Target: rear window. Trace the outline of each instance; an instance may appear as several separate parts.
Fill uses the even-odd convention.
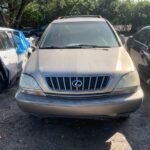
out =
[[[49,29],[48,33],[46,34],[40,47],[42,48],[55,47],[65,47],[73,45],[77,45],[81,44],[82,45],[95,45],[103,47],[119,47],[119,43],[116,37],[116,36],[110,27],[106,22],[102,22],[98,21],[100,22],[82,22],[64,23],[53,23]]]

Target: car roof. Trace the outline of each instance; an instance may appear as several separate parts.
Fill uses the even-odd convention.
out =
[[[145,29],[150,29],[150,25],[148,26],[146,26],[142,28],[142,30]]]
[[[9,28],[1,27],[0,26],[0,31],[17,31],[17,30]]]
[[[80,17],[70,17],[58,18],[58,19],[53,21],[52,23],[62,23],[71,22],[69,23],[74,22],[96,22],[101,21],[105,22],[106,20],[104,18],[98,17],[90,17],[86,16],[88,17],[84,17],[80,16],[82,17],[78,16]]]
[[[16,29],[8,28],[4,27],[0,27],[0,31],[5,31],[18,32],[23,32]]]

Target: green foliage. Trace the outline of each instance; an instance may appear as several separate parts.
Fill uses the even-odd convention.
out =
[[[139,1],[129,0],[0,0],[0,14],[1,12],[1,8],[4,4],[8,4],[7,7],[5,14],[9,26],[19,23],[22,19],[21,25],[24,26],[39,26],[44,25],[49,23],[60,16],[81,15],[100,15],[109,20],[114,24],[119,25],[132,25],[132,31],[137,28],[141,26],[149,25],[150,23],[150,1],[143,0]],[[23,12],[23,17],[22,15]]]
[[[27,18],[22,20],[22,24],[24,24],[26,26],[30,26],[32,22],[32,26],[36,26],[43,20],[43,16],[41,12],[39,10],[39,5],[38,4],[34,2],[35,3],[33,3],[27,6],[29,7],[26,7],[25,12],[23,16],[23,18]]]
[[[133,10],[133,14],[132,18],[131,23],[133,26],[133,28],[136,28],[141,26],[150,25],[150,2],[146,1],[148,2],[144,1],[146,2],[140,2],[136,4]]]
[[[119,3],[118,8],[118,14],[116,23],[118,23],[119,21],[120,24],[127,25],[131,23],[133,16],[134,5],[136,5],[130,0],[126,0],[128,1],[125,1],[121,3]]]
[[[0,0],[0,15],[2,16],[3,20],[7,21],[5,22],[6,26],[10,26],[15,27],[19,25],[20,24],[23,12],[27,4],[28,4],[33,1],[35,0]]]
[[[118,0],[98,0],[97,3],[96,14],[100,14],[101,15],[109,20],[115,21],[116,16],[117,18],[118,10],[118,5],[120,1]]]

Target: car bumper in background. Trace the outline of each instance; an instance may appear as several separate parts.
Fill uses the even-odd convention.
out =
[[[49,96],[47,97],[30,95],[19,92],[16,95],[16,100],[19,106],[23,111],[35,114],[56,116],[73,117],[80,117],[109,116],[115,116],[119,115],[133,112],[137,110],[140,106],[142,102],[143,98],[143,92],[141,88],[139,88],[135,93],[126,95],[114,96],[109,96],[101,97],[94,99],[95,98],[85,99],[75,99],[53,98]]]

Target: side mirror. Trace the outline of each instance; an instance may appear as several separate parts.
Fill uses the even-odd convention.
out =
[[[121,42],[122,40],[123,46],[126,42],[126,39],[124,35],[122,33],[120,36]]]
[[[133,40],[134,38],[134,36],[132,35],[128,37],[128,40]]]
[[[132,39],[134,36],[132,35],[128,37],[128,38]]]
[[[40,38],[36,37],[32,38],[34,37],[30,37],[29,40],[32,48],[33,46],[35,48],[36,47],[38,43]]]

